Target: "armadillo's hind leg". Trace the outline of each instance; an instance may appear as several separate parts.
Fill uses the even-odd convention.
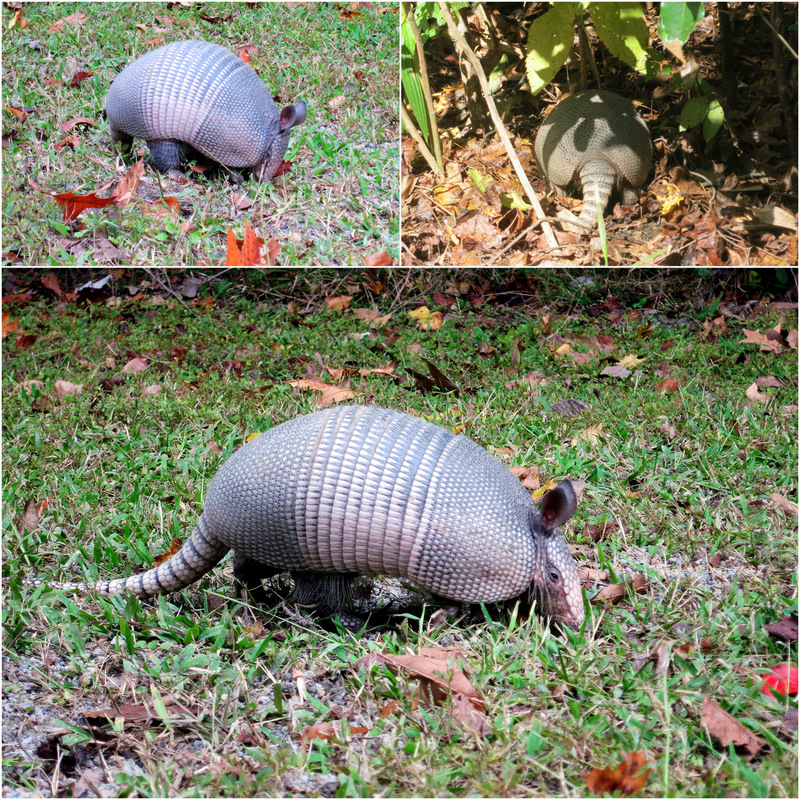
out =
[[[222,558],[229,548],[218,539],[211,529],[204,513],[200,518],[188,541],[184,545],[181,550],[161,565],[144,573],[126,578],[97,583],[95,588],[101,595],[112,595],[128,590],[141,597],[148,597],[158,594],[178,591],[194,583],[213,568]]]
[[[291,599],[295,603],[304,606],[309,606],[313,614],[318,617],[333,616],[345,611],[349,606],[352,595],[353,585],[359,574],[343,573],[331,573],[296,571],[291,571],[295,584]]]
[[[233,563],[233,570],[237,596],[242,594],[249,595],[255,603],[264,606],[273,606],[281,599],[273,593],[266,592],[261,580],[270,578],[282,572],[283,570],[269,566],[249,558],[238,552],[234,552]]]
[[[181,178],[185,177],[180,168],[181,162],[187,160],[189,155],[187,146],[180,141],[169,139],[158,140],[154,139],[148,139],[147,144],[150,151],[149,164],[157,170],[163,173],[168,173],[170,177]]]

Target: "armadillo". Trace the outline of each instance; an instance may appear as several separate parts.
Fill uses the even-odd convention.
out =
[[[279,167],[287,147],[290,128],[306,120],[306,106],[304,102],[278,110],[268,89],[250,66],[223,47],[208,42],[188,40],[167,44],[144,55],[126,67],[114,81],[107,95],[105,106],[113,139],[129,146],[133,137],[145,139],[150,150],[150,162],[158,171],[180,173],[180,163],[201,153],[216,162],[231,168],[250,168],[261,183],[272,179]]]
[[[225,461],[209,484],[202,513],[187,543],[165,563],[142,574],[97,583],[94,590],[106,596],[128,591],[142,597],[181,590],[211,570],[230,548],[235,551],[234,570],[237,577],[264,577],[290,571],[295,582],[295,600],[316,606],[318,615],[336,615],[346,608],[351,584],[359,574],[401,577],[441,598],[470,603],[489,603],[524,596],[535,602],[536,612],[556,622],[579,628],[585,617],[577,566],[559,529],[574,513],[577,499],[570,481],[563,481],[543,496],[540,509],[510,470],[478,444],[447,429],[406,414],[380,408],[354,405],[323,410],[286,421],[251,440]],[[87,590],[86,583],[48,583],[55,587]],[[38,586],[40,580],[24,581]]]
[[[535,155],[545,176],[561,195],[571,183],[581,185],[584,202],[579,221],[593,228],[597,225],[596,202],[605,209],[614,187],[620,190],[624,205],[634,205],[638,199],[637,191],[643,184],[652,166],[652,143],[647,125],[627,99],[606,90],[588,90],[570,96],[558,103],[542,124],[535,141]]]

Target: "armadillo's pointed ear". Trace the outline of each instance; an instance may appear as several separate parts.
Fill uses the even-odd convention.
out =
[[[569,481],[562,481],[553,489],[543,496],[540,508],[540,513],[546,531],[550,531],[561,526],[572,517],[577,507],[577,499],[574,489]]]
[[[303,123],[306,118],[306,106],[305,102],[301,101],[293,106],[287,106],[281,111],[280,120],[280,130],[282,131]]]

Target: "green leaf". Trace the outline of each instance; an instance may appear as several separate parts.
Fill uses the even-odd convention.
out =
[[[636,2],[623,2],[619,3],[590,3],[589,8],[592,20],[599,37],[611,53],[641,73],[644,73],[647,61],[647,49],[649,34],[644,18],[641,4]]]
[[[468,175],[480,192],[483,194],[488,186],[492,181],[491,177],[484,175],[473,168],[468,170]]]
[[[698,23],[703,19],[704,13],[703,3],[698,2],[669,2],[660,4],[658,24],[658,32],[662,41],[678,41],[682,46],[686,42]]]
[[[504,192],[500,194],[500,199],[503,207],[525,211],[529,210],[533,207],[528,203],[516,192]]]
[[[410,106],[413,115],[424,139],[430,144],[430,137],[431,127],[421,81],[418,72],[417,65],[413,56],[416,46],[409,24],[405,20],[401,26],[402,39],[401,54],[401,78],[405,99]]]
[[[564,2],[556,4],[544,14],[533,22],[529,31],[527,46],[526,67],[531,92],[535,95],[553,79],[570,54],[573,37],[573,26],[575,18],[584,11],[585,3]]]
[[[151,683],[150,686],[150,692],[153,702],[154,708],[160,718],[165,722],[169,719],[166,707],[162,697],[155,685]]]
[[[707,100],[703,98],[691,98],[684,106],[681,113],[680,124],[680,129],[683,130],[696,126],[705,120],[709,109],[709,104]]]
[[[714,137],[721,127],[724,121],[724,111],[718,100],[712,100],[709,106],[707,117],[703,125],[703,133],[706,141],[710,141]]]

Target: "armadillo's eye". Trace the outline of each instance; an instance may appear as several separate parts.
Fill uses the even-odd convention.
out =
[[[551,570],[549,573],[549,577],[550,579],[553,583],[557,583],[560,579],[560,577],[561,577],[559,572],[555,570]]]

